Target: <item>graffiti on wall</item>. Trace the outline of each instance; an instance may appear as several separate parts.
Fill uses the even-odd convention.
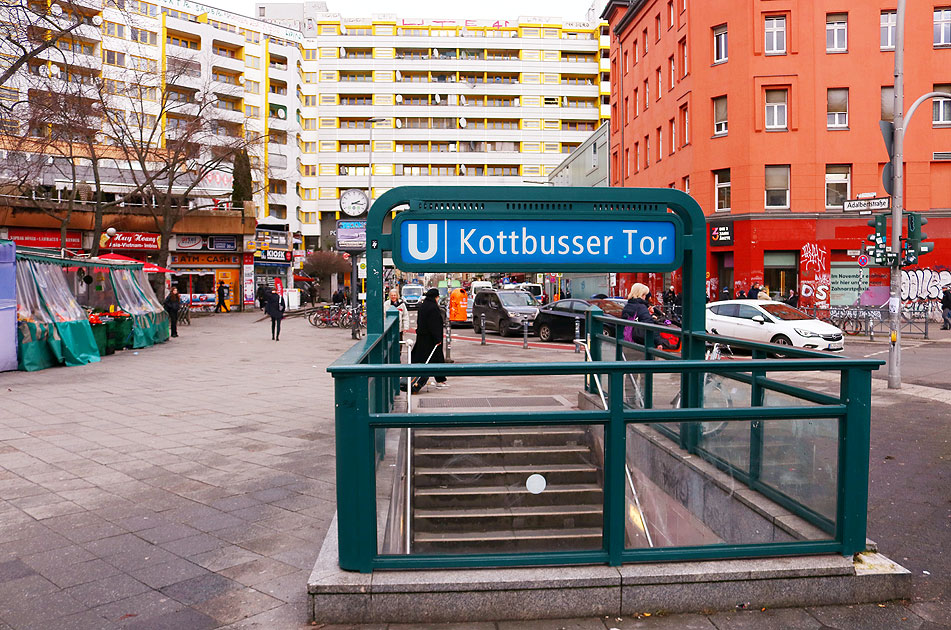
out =
[[[943,266],[929,268],[908,270],[902,269],[901,274],[901,301],[915,302],[935,300],[940,301],[942,290],[945,286],[951,286],[951,270]]]
[[[800,254],[800,305],[826,308],[830,307],[831,287],[831,274],[829,250],[814,243],[805,243],[801,249]]]

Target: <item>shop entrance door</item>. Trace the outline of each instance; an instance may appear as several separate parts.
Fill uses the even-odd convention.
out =
[[[717,269],[718,285],[717,294],[711,297],[712,300],[731,299],[734,297],[734,256],[733,252],[721,252],[715,254],[717,265]],[[724,289],[729,292],[724,294]]]
[[[219,282],[224,282],[226,289],[226,298],[225,302],[230,310],[236,301],[238,282],[238,270],[234,269],[220,269],[215,271],[215,287],[216,291]]]

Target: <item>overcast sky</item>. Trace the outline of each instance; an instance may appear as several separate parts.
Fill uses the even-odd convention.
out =
[[[428,0],[350,0],[327,0],[328,11],[340,13],[344,17],[367,17],[375,13],[394,13],[401,17],[426,18],[512,20],[521,16],[543,16],[557,17],[572,21],[584,20],[592,0],[480,0],[476,2],[434,2]],[[197,0],[202,3],[252,17],[255,4],[254,0]]]

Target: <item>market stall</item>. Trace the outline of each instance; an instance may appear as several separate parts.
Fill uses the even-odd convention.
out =
[[[100,354],[86,312],[80,307],[68,286],[63,267],[71,263],[65,259],[16,252],[16,284],[19,358],[18,369],[29,371],[39,370],[56,365],[77,366],[100,361]]]
[[[120,323],[120,347],[142,348],[166,341],[169,337],[170,327],[167,314],[146,280],[141,264],[106,263],[97,259],[89,259],[90,280],[85,287],[80,287],[79,302],[95,311],[107,312],[111,317],[128,318]]]

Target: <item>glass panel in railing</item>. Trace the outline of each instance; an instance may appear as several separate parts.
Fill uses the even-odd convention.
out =
[[[829,519],[833,519],[836,512],[839,431],[837,419],[802,419],[798,420],[779,420],[763,422],[764,430],[761,480],[803,505]]]
[[[386,525],[379,538],[382,553],[445,554],[503,553],[590,550],[602,548],[603,450],[600,427],[574,426],[535,426],[531,427],[455,427],[419,428],[395,437],[387,433],[387,455],[378,468],[377,489],[378,522]]]
[[[809,515],[792,504],[782,505],[776,498],[752,489],[729,469],[682,450],[678,442],[657,430],[655,425],[629,424],[627,430],[627,455],[625,471],[625,543],[627,548],[644,548],[731,544],[755,544],[830,539],[831,535],[810,522]],[[750,421],[735,421],[722,428],[721,435],[750,435]]]
[[[771,371],[767,373],[767,381],[764,387],[764,405],[771,406],[813,406],[817,403],[804,399],[793,392],[786,391],[780,392],[772,388],[776,386],[781,386],[800,388],[808,392],[813,392],[838,397],[840,384],[840,373],[837,369],[826,371]]]

